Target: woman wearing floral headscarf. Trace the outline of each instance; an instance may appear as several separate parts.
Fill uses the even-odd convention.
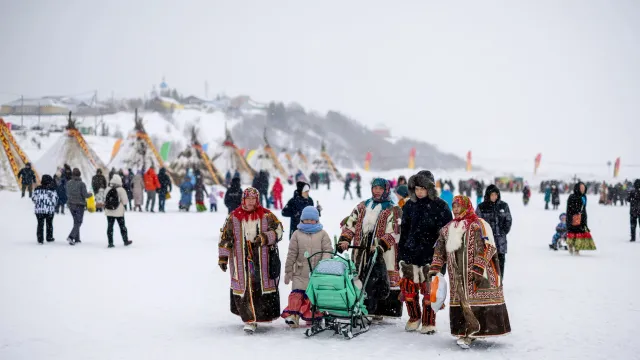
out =
[[[360,280],[365,280],[366,272],[372,264],[372,255],[377,247],[379,256],[385,264],[388,276],[388,289],[381,289],[376,285],[376,289],[367,289],[368,296],[366,303],[369,313],[374,315],[374,319],[379,320],[384,316],[398,318],[402,316],[402,304],[400,300],[399,275],[397,258],[398,248],[397,244],[400,233],[400,223],[402,211],[399,207],[393,204],[389,198],[390,192],[390,184],[386,179],[378,178],[372,181],[372,197],[358,204],[349,216],[341,222],[342,232],[339,241],[339,251],[346,251],[350,245],[364,248],[354,250],[353,257],[358,268]],[[381,279],[383,283],[387,279]]]
[[[219,244],[219,266],[225,272],[229,270],[231,281],[230,297],[232,314],[240,316],[245,325],[244,330],[248,333],[254,333],[258,322],[270,322],[280,317],[280,298],[278,290],[278,277],[273,278],[269,275],[270,251],[282,238],[283,228],[281,223],[274,214],[260,205],[259,200],[259,193],[257,189],[250,187],[243,192],[241,206],[230,213],[226,220],[222,229]]]
[[[452,207],[454,219],[442,229],[435,248],[433,260],[428,277],[436,276],[446,262],[449,276],[450,292],[450,323],[452,335],[459,337],[457,344],[463,348],[467,349],[476,338],[504,335],[511,331],[506,305],[504,301],[502,281],[497,250],[490,225],[475,214],[470,199],[465,196],[455,196]]]

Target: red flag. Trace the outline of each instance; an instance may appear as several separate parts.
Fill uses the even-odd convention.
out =
[[[365,164],[364,167],[365,171],[369,171],[370,169],[370,165],[372,157],[372,153],[371,152],[367,152],[365,160]]]
[[[534,169],[534,174],[537,174],[537,171],[540,165],[541,161],[541,152],[540,154],[539,152],[535,158],[534,164],[535,162]]]
[[[416,150],[415,148],[411,148],[410,152],[409,161],[409,169],[415,169],[415,164]]]

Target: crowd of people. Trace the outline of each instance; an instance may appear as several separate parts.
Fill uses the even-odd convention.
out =
[[[47,174],[43,175],[39,186],[35,188],[31,197],[34,204],[34,210],[37,220],[37,242],[42,245],[45,239],[49,242],[54,242],[53,229],[53,221],[56,214],[64,214],[65,207],[68,209],[73,219],[73,226],[67,238],[67,242],[71,245],[81,244],[81,229],[85,212],[88,207],[87,200],[99,192],[103,198],[96,197],[101,203],[96,203],[96,210],[104,211],[107,219],[107,231],[108,247],[113,247],[113,227],[116,221],[119,226],[124,245],[128,246],[133,243],[128,237],[127,230],[124,219],[125,206],[130,206],[130,199],[123,185],[122,177],[118,174],[112,174],[108,184],[99,170],[92,180],[93,193],[88,191],[86,184],[82,180],[82,174],[78,168],[71,169],[67,164],[57,171],[53,177]]]
[[[219,267],[230,274],[230,290],[231,312],[239,316],[244,324],[244,331],[254,333],[259,322],[271,322],[281,316],[290,327],[299,327],[301,320],[309,322],[316,316],[305,292],[312,267],[329,253],[312,260],[310,269],[306,256],[318,251],[333,252],[351,251],[360,281],[370,267],[382,268],[385,276],[372,276],[373,280],[366,283],[366,306],[374,321],[387,317],[400,318],[405,306],[410,317],[404,329],[432,335],[436,330],[436,309],[431,308],[428,282],[437,272],[449,273],[451,283],[459,283],[460,293],[454,294],[450,302],[451,329],[461,347],[467,347],[478,337],[504,335],[511,331],[502,289],[508,235],[512,221],[508,206],[500,197],[500,191],[494,186],[489,186],[476,213],[470,199],[465,195],[454,196],[449,202],[441,198],[433,176],[429,171],[421,171],[409,179],[399,178],[393,189],[389,180],[378,178],[371,182],[371,196],[357,205],[340,223],[340,235],[335,250],[320,220],[322,208],[309,196],[311,184],[298,182],[293,197],[282,209],[282,216],[291,217],[290,240],[284,268],[284,283],[292,285],[287,306],[281,312],[279,297],[279,268],[274,257],[278,256],[277,244],[283,238],[284,230],[277,214],[261,205],[260,190],[250,187],[224,200],[239,200],[239,207],[230,211],[223,226],[219,243]],[[473,265],[467,268],[458,263],[458,259]],[[400,201],[392,201],[392,194]]]
[[[322,208],[310,195],[313,184],[298,180],[292,197],[283,205],[283,185],[278,177],[270,188],[269,172],[263,171],[257,174],[251,187],[242,189],[239,173],[231,176],[224,198],[228,214],[221,230],[218,263],[222,271],[229,271],[231,312],[241,317],[246,332],[254,333],[258,323],[283,318],[286,324],[294,328],[323,314],[315,313],[305,292],[312,269],[319,261],[336,253],[350,251],[366,296],[365,305],[373,321],[401,317],[405,307],[409,316],[404,330],[430,334],[436,333],[436,309],[432,308],[429,282],[438,274],[447,275],[454,289],[449,300],[451,333],[458,338],[458,345],[467,349],[476,338],[508,334],[511,330],[503,293],[508,237],[513,221],[508,204],[502,199],[500,188],[494,184],[486,186],[480,181],[460,182],[457,189],[461,194],[454,197],[455,188],[451,180],[436,180],[430,171],[420,171],[407,179],[402,176],[395,180],[376,178],[371,183],[371,195],[355,207],[340,223],[339,236],[335,248],[321,222]],[[92,179],[89,192],[79,169],[64,165],[54,176],[44,175],[31,195],[37,222],[37,242],[53,242],[53,218],[67,207],[73,218],[73,226],[67,238],[70,245],[81,244],[81,227],[89,198],[94,197],[96,210],[106,215],[108,248],[114,247],[113,232],[117,222],[125,246],[131,245],[125,222],[126,211],[142,211],[143,198],[146,194],[145,211],[153,212],[158,198],[158,211],[164,212],[166,199],[172,191],[172,182],[163,167],[156,173],[153,166],[145,171],[112,170],[106,178],[99,169]],[[561,214],[549,247],[554,250],[565,248],[573,255],[596,248],[588,226],[587,207],[588,186],[578,180],[567,200],[566,212]],[[194,191],[197,210],[204,211],[204,197],[209,195],[210,211],[217,211],[218,194],[214,186],[208,193],[198,169],[190,169],[180,185],[179,210],[189,211]],[[269,208],[291,219],[288,234],[290,240],[284,268],[284,284],[292,286],[286,307],[280,311],[279,282],[281,274],[278,244],[285,232],[277,214]],[[630,206],[631,241],[635,241],[637,225],[640,221],[640,180],[636,180],[625,199]],[[559,184],[547,183],[544,190],[545,209],[558,209],[560,204]],[[23,197],[30,184],[36,184],[35,175],[28,165],[23,171]],[[345,198],[353,181],[360,198],[361,177],[351,173],[345,180]],[[368,282],[364,282],[364,274],[374,267],[384,270]],[[526,183],[522,189],[525,206],[532,192]],[[324,250],[323,255],[308,262],[307,255]],[[470,197],[472,190],[478,199],[474,202]]]

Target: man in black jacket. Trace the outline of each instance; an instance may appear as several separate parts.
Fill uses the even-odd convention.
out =
[[[407,201],[403,208],[400,239],[398,245],[400,265],[402,277],[401,284],[401,295],[406,305],[410,318],[405,327],[405,331],[416,331],[422,325],[421,332],[425,334],[435,334],[435,313],[431,307],[429,297],[430,295],[427,276],[433,257],[435,243],[439,237],[440,230],[452,220],[452,214],[447,203],[438,197],[432,174],[427,171],[423,171],[409,178],[408,187],[411,201]],[[419,299],[420,291],[423,295],[422,312]]]
[[[490,224],[494,237],[497,246],[501,277],[504,278],[505,259],[507,251],[507,236],[510,231],[512,224],[512,219],[508,204],[501,200],[501,196],[500,191],[497,186],[493,184],[488,186],[485,192],[484,201],[478,207],[476,214]]]
[[[26,163],[25,167],[19,171],[18,176],[21,180],[22,186],[22,198],[24,198],[26,189],[30,190],[29,191],[29,198],[31,198],[33,190],[33,185],[36,181],[36,177],[34,172],[31,166],[31,163]]]
[[[631,234],[631,242],[635,242],[636,238],[636,228],[640,220],[640,179],[636,179],[633,186],[634,188],[630,193],[628,199],[630,206],[630,212]]]

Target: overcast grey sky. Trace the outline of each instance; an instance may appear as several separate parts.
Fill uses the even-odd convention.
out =
[[[100,97],[142,95],[165,76],[168,83],[186,94],[204,95],[204,81],[209,81],[210,93],[247,94],[259,101],[277,100],[294,101],[321,112],[334,108],[370,126],[385,122],[397,134],[427,140],[462,156],[471,148],[477,161],[506,158],[532,161],[535,154],[542,151],[544,161],[601,163],[622,155],[624,164],[640,163],[638,148],[640,97],[640,1],[624,0],[387,1],[272,1],[78,0],[40,1],[7,0],[2,3],[0,79],[0,100],[11,100],[14,95],[74,94],[97,88]]]

